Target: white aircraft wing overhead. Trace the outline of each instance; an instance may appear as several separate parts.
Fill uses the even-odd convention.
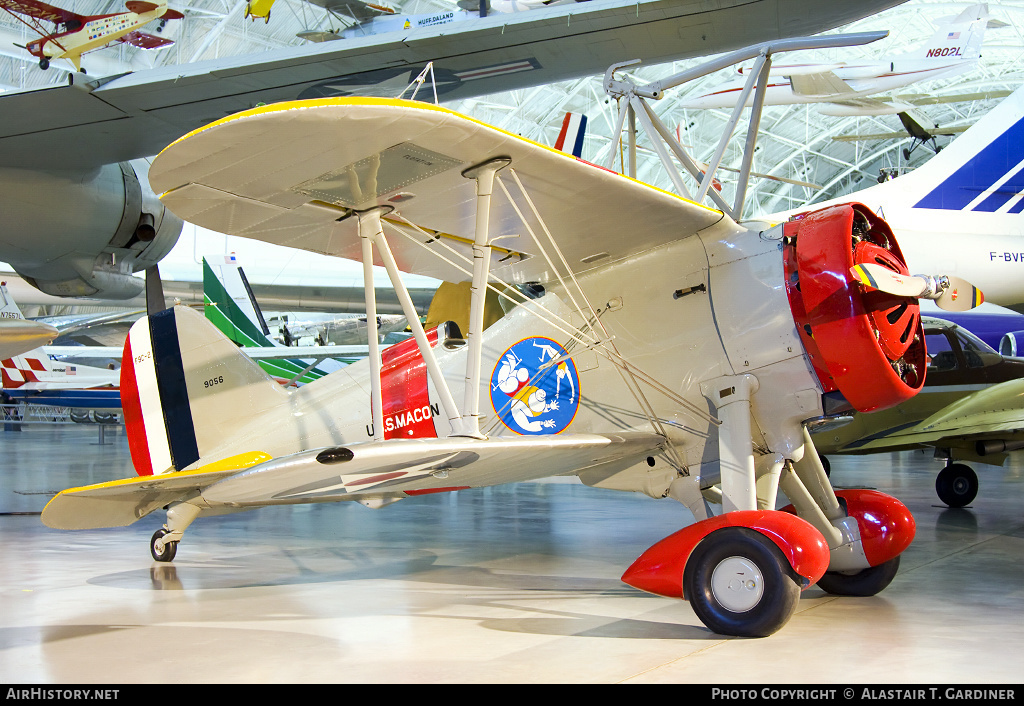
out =
[[[900,0],[836,0],[808,3],[791,0],[721,0],[712,4],[699,0],[596,0],[524,12],[491,16],[458,23],[282,49],[258,54],[169,66],[99,79],[80,74],[69,74],[70,85],[0,95],[0,167],[47,168],[81,168],[152,156],[178,137],[205,124],[259,104],[335,95],[381,95],[392,97],[415,78],[428,62],[433,62],[438,95],[445,101],[602,73],[612,62],[634,58],[653,63],[717,53],[785,36],[809,35],[842,25],[898,4]]]
[[[149,179],[165,204],[181,218],[211,230],[355,260],[362,259],[356,211],[393,203],[397,209],[386,217],[385,233],[401,270],[455,282],[470,280],[472,267],[451,257],[449,247],[470,258],[475,228],[476,185],[462,172],[493,157],[509,157],[510,166],[498,174],[509,196],[496,183],[490,211],[490,238],[497,239],[491,272],[511,282],[547,281],[552,274],[542,252],[544,229],[531,214],[534,207],[556,239],[569,268],[577,273],[696,233],[726,218],[722,213],[476,121],[447,109],[410,101],[364,98],[340,98],[280,104],[243,112],[190,134],[168,147],[153,162]],[[518,216],[525,213],[536,240]],[[530,200],[518,190],[517,177]]]

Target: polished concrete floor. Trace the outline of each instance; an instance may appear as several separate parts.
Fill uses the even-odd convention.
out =
[[[124,434],[110,434],[101,446],[95,427],[72,425],[0,432],[4,451],[0,482],[0,682],[10,684],[254,683],[357,682],[390,683],[683,683],[898,684],[1020,683],[1024,665],[1024,465],[977,467],[983,487],[972,507],[953,511],[938,503],[933,488],[937,462],[919,452],[833,459],[832,481],[839,487],[871,487],[894,494],[911,508],[919,530],[891,587],[873,598],[839,598],[809,588],[790,623],[768,639],[723,638],[706,630],[686,603],[644,594],[618,581],[623,570],[647,547],[693,519],[676,502],[589,488],[574,482],[533,483],[415,498],[375,511],[352,503],[268,509],[197,521],[185,536],[173,565],[158,564],[149,557],[148,538],[165,520],[158,512],[127,528],[69,533],[43,527],[37,514],[56,490],[132,475]]]

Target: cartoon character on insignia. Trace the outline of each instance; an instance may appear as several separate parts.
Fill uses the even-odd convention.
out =
[[[497,415],[508,428],[520,434],[550,434],[562,432],[572,422],[578,407],[578,375],[574,365],[564,348],[551,339],[537,337],[523,340],[508,349],[500,358],[491,377],[491,401]]]

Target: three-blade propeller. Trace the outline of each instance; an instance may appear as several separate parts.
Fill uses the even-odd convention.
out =
[[[902,275],[878,264],[865,263],[854,266],[849,272],[855,279],[865,286],[894,295],[934,300],[939,308],[953,312],[967,311],[980,305],[984,300],[983,293],[967,281],[953,276]]]

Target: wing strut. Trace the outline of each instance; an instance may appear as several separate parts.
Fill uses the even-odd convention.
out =
[[[471,286],[471,300],[469,330],[467,335],[468,353],[466,365],[463,423],[463,435],[479,438],[485,438],[480,430],[480,382],[485,299],[487,291],[491,253],[489,234],[489,217],[495,174],[510,164],[512,159],[506,157],[496,157],[462,171],[462,176],[475,180],[477,193],[475,235],[473,246],[473,276]]]
[[[390,205],[357,212],[359,236],[362,240],[363,271],[368,321],[376,318],[376,302],[372,274],[374,245],[386,269],[430,376],[439,395],[440,401],[452,427],[454,435],[459,435],[463,427],[462,419],[451,392],[427,338],[414,304],[397,266],[382,228],[381,215],[392,210]],[[374,440],[382,440],[384,431],[380,376],[381,366],[379,346],[369,324],[367,328],[371,370],[371,406],[374,422]]]
[[[375,208],[358,213],[358,231],[361,243],[364,281],[364,292],[367,321],[375,320],[377,315],[375,289],[373,278],[373,246],[375,238],[384,236],[380,219],[382,211],[391,212],[392,206]],[[381,383],[381,371],[382,363],[379,342],[376,331],[367,323],[368,357],[371,369],[371,412],[373,421],[374,441],[384,440],[384,430]]]

